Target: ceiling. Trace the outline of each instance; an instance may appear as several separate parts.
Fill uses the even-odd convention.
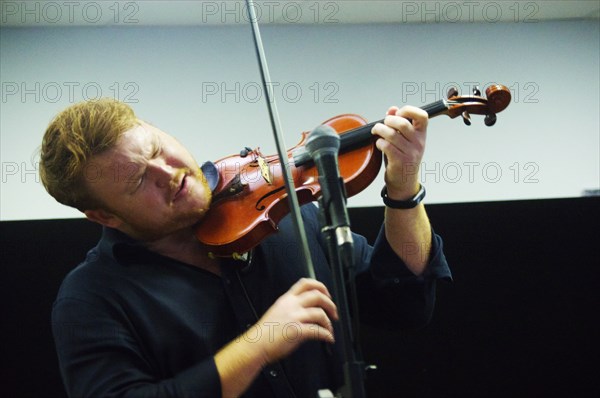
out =
[[[488,1],[407,1],[385,0],[381,1],[353,0],[259,0],[254,2],[259,24],[351,24],[374,23],[480,23],[513,22],[532,23],[549,20],[600,19],[600,0],[567,1],[557,1]],[[99,26],[206,26],[248,24],[249,18],[244,1],[211,1],[201,0],[168,1],[164,0],[128,1],[0,1],[1,7],[0,27]]]

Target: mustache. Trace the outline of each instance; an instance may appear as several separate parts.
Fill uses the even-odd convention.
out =
[[[206,177],[200,168],[194,169],[187,167],[181,167],[183,168],[178,168],[173,177],[169,183],[168,197],[168,201],[171,202],[175,199],[178,193],[185,187],[186,183],[186,178],[190,177],[199,182],[204,188],[205,194],[208,195],[209,203],[211,202],[212,198],[212,192],[210,188]]]
[[[185,179],[188,176],[192,174],[192,170],[188,168],[179,168],[175,173],[172,179],[170,180],[168,193],[170,202],[173,201],[176,196],[179,192],[184,187]]]

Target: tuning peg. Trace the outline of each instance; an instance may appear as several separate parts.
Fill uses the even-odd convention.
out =
[[[465,110],[462,114],[462,116],[464,123],[468,126],[472,125],[471,124],[470,116],[468,112],[466,111]]]
[[[475,86],[473,89],[473,95],[476,96],[481,96],[481,92],[478,86]]]
[[[496,114],[492,113],[485,116],[484,121],[485,125],[489,127],[494,125],[495,124],[497,119]]]
[[[459,93],[456,87],[452,87],[448,90],[447,94],[447,98],[450,99],[453,97],[457,96]]]
[[[252,148],[248,147],[243,147],[245,148],[240,151],[240,157],[244,158],[248,156],[248,154],[252,152]]]

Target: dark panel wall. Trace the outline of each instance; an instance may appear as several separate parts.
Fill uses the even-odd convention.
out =
[[[597,227],[600,216],[600,201],[597,197],[572,199],[437,205],[427,206],[435,231],[444,237],[446,253],[454,274],[454,284],[439,284],[437,308],[431,324],[421,331],[410,333],[391,332],[375,327],[364,327],[362,337],[367,362],[378,364],[379,369],[369,375],[367,386],[370,397],[559,396],[600,396],[597,360],[600,356],[600,322],[597,314],[600,301],[600,234]],[[0,387],[3,396],[28,397],[64,397],[50,331],[50,309],[60,282],[66,273],[80,261],[99,236],[100,227],[83,220],[0,222],[2,276],[0,284],[4,306],[2,325],[2,367]],[[373,240],[383,216],[383,208],[350,209],[354,229]]]
[[[100,236],[101,228],[97,225],[82,219],[71,220],[56,220],[5,222],[0,222],[0,235],[2,242],[2,277],[0,283],[0,290],[4,306],[2,324],[2,367],[0,389],[7,393],[5,397],[66,397],[59,375],[50,326],[51,307],[61,282],[65,275],[84,258],[87,251],[94,246]]]
[[[598,316],[600,301],[600,235],[598,228],[600,217],[600,201],[597,197],[576,199],[441,205],[428,207],[428,213],[436,231],[444,237],[446,254],[454,275],[454,284],[439,284],[437,308],[432,323],[418,334],[402,335],[371,329],[363,333],[367,352],[380,369],[368,380],[372,392],[379,392],[375,396],[400,396],[400,392],[408,392],[408,396],[442,397],[573,396],[600,396],[597,361],[600,356],[600,321]],[[370,222],[355,221],[355,227],[361,229]],[[372,209],[356,209],[367,216]],[[355,214],[355,220],[367,219]]]

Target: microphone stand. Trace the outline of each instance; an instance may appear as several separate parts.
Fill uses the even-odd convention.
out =
[[[319,220],[327,247],[334,285],[334,294],[339,313],[341,334],[338,338],[342,347],[344,383],[335,396],[346,398],[360,398],[367,397],[364,388],[365,365],[361,358],[358,340],[359,323],[358,312],[358,304],[355,280],[356,271],[354,258],[353,241],[346,205],[347,197],[344,181],[340,176],[337,164],[337,152],[339,148],[339,136],[330,128],[321,126],[313,130],[314,142],[310,134],[307,142],[306,147],[316,163],[319,174],[319,180],[322,196],[318,199],[319,205]],[[328,390],[318,392],[320,398],[334,397]],[[335,139],[337,147],[324,145],[320,149],[319,144],[331,143],[332,134]],[[349,305],[349,298],[352,303],[352,317]],[[346,289],[346,285],[349,289],[349,295]]]
[[[336,226],[325,220],[330,219],[326,202],[321,196],[319,203],[322,231],[327,244],[334,285],[334,293],[336,298],[341,327],[341,336],[338,337],[342,346],[344,359],[343,370],[345,383],[335,397],[354,398],[365,397],[364,382],[365,365],[359,356],[358,341],[358,333],[357,302],[355,286],[355,266],[352,256],[346,255],[349,250],[340,248],[337,237],[338,231],[348,228],[349,234],[349,225],[343,226]],[[346,274],[349,287],[354,317],[351,319],[348,301],[348,294],[346,290]]]

